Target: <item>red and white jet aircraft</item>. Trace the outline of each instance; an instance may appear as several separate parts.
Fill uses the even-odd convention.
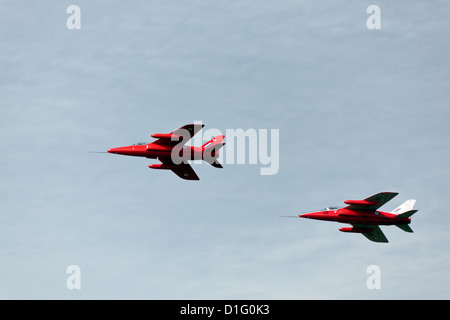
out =
[[[363,200],[348,200],[343,202],[349,205],[346,207],[328,207],[318,211],[300,214],[299,217],[313,219],[339,222],[342,223],[349,223],[353,227],[346,227],[338,229],[343,232],[361,233],[370,240],[376,242],[389,242],[379,227],[379,225],[394,225],[407,232],[414,232],[408,225],[411,221],[410,217],[419,210],[412,210],[416,200],[412,199],[408,200],[391,212],[387,212],[377,211],[380,207],[395,197],[399,193],[389,192],[383,192],[372,196]]]
[[[168,134],[152,134],[151,137],[159,139],[151,143],[138,143],[128,146],[108,149],[108,153],[151,158],[160,160],[162,164],[151,164],[148,168],[157,169],[167,169],[172,171],[182,179],[191,180],[198,180],[200,179],[186,160],[203,160],[208,163],[217,168],[223,168],[221,164],[217,160],[220,148],[224,145],[223,141],[226,136],[217,136],[212,139],[200,147],[188,146],[184,144],[205,126],[202,124],[188,124]]]

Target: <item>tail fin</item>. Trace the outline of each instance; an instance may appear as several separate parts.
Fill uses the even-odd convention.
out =
[[[202,145],[203,150],[209,149],[209,148],[217,146],[220,144],[222,145],[216,149],[219,149],[226,143],[222,143],[225,137],[224,135],[220,136],[217,136],[213,138],[209,141]]]
[[[410,218],[413,214],[417,212],[419,210],[407,210],[409,211],[401,212],[401,213],[397,215],[397,217],[402,218]],[[405,223],[406,224],[396,224],[397,228],[398,227],[406,232],[408,232],[412,233],[413,231],[409,226],[409,225]],[[413,202],[411,206],[411,209],[414,204],[415,200],[408,200],[407,202],[409,201],[413,201]],[[401,211],[403,210],[398,210]],[[406,202],[404,203],[406,204]]]
[[[412,210],[415,204],[416,200],[414,199],[410,199],[405,202],[391,212],[392,213],[397,214],[397,217],[402,218],[408,218],[418,211],[419,210]],[[397,224],[396,226],[406,232],[408,232],[412,233],[413,231],[408,224]]]
[[[202,145],[203,159],[206,162],[217,168],[223,168],[221,164],[217,161],[217,158],[219,153],[219,149],[225,145],[223,141],[225,137],[224,135],[220,136],[217,136],[213,138],[209,141]]]
[[[412,199],[408,200],[392,211],[391,213],[399,215],[407,211],[412,210],[415,204],[416,200],[415,199]]]

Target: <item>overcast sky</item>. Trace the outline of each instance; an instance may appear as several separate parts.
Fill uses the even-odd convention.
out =
[[[449,299],[450,185],[450,60],[450,4],[445,1],[285,1],[20,1],[0,1],[0,239],[0,299]],[[206,129],[279,129],[279,169],[277,175],[260,175],[260,164],[225,164],[221,170],[204,163],[193,165],[201,181],[184,181],[171,172],[148,169],[156,160],[90,153],[142,141],[151,141],[152,133],[167,133],[193,121],[202,121]],[[339,204],[349,199],[363,199],[382,191],[400,192],[398,196],[380,209],[389,212],[408,199],[417,199],[411,235],[393,226],[381,227],[390,243],[372,243],[361,235],[338,232],[344,224],[279,217]],[[81,30],[68,30],[66,8],[73,3],[81,8]],[[81,271],[81,290],[68,290],[66,267],[77,264]],[[367,6],[374,4],[381,8],[381,30],[367,29]],[[378,265],[381,271],[381,289],[368,290],[366,283],[369,265]]]

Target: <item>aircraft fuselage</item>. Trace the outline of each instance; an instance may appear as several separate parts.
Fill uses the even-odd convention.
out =
[[[181,148],[172,145],[156,144],[151,144],[144,144],[146,145],[135,144],[133,145],[109,149],[107,153],[111,153],[130,156],[143,157],[155,159],[162,157],[172,157],[172,155],[177,155],[181,158],[188,160],[198,160],[203,159],[203,151],[201,147],[185,146]]]
[[[411,222],[410,218],[401,218],[394,214],[386,212],[380,211],[351,210],[345,208],[341,208],[339,209],[335,209],[318,211],[301,214],[299,217],[320,220],[333,221],[343,223],[356,224],[379,225],[385,225],[408,224]]]

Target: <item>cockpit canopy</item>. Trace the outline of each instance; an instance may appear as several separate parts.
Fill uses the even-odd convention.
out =
[[[133,144],[137,146],[143,145],[147,145],[149,143],[147,142],[140,142]]]
[[[326,207],[323,209],[322,210],[322,211],[333,210],[337,210],[344,207],[340,206],[329,206],[331,207]]]

